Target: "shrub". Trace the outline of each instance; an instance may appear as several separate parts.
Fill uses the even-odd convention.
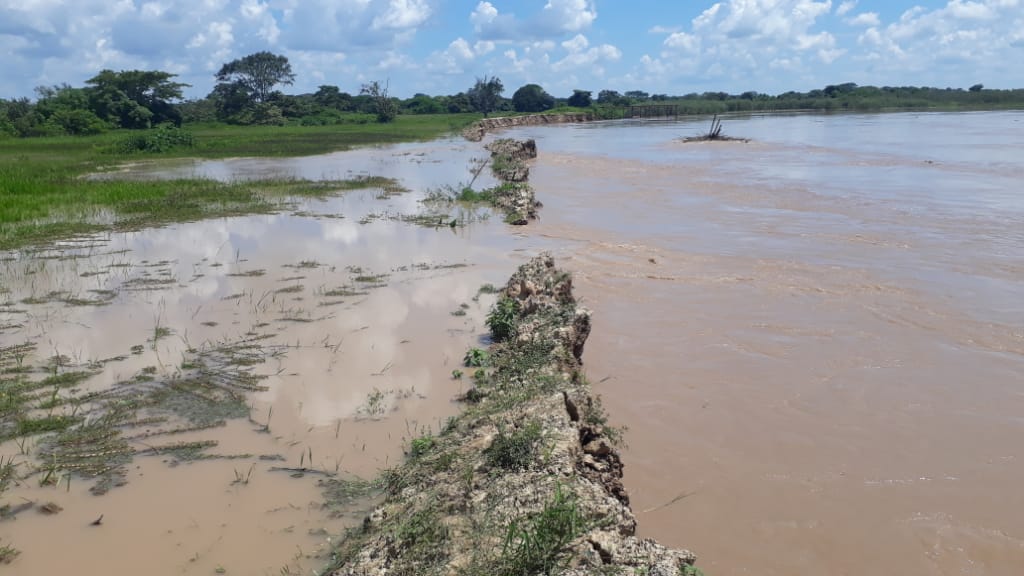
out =
[[[499,428],[498,434],[485,452],[488,465],[493,468],[501,468],[511,470],[523,470],[528,469],[534,458],[537,447],[541,439],[541,426],[536,422],[531,422],[524,427],[509,434],[503,428]]]
[[[466,352],[463,361],[465,366],[470,367],[483,367],[489,362],[489,353],[485,350],[478,348],[472,348]]]
[[[192,134],[171,124],[165,124],[153,130],[130,135],[118,141],[114,148],[115,152],[123,154],[131,154],[140,152],[159,153],[167,152],[176,148],[190,148],[194,146],[194,138]]]
[[[519,310],[519,301],[504,295],[495,305],[486,319],[486,323],[491,332],[493,339],[498,342],[505,340],[513,335],[515,328],[515,323]]]

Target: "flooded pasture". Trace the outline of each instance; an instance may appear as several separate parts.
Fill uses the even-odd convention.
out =
[[[1008,113],[772,116],[726,119],[724,132],[753,142],[681,144],[674,140],[706,130],[707,122],[628,122],[516,129],[511,135],[536,138],[541,154],[530,177],[546,207],[530,232],[560,245],[555,254],[575,274],[577,292],[596,315],[583,361],[616,422],[628,425],[625,478],[642,535],[696,551],[707,574],[1019,574],[1024,566],[1024,417],[1024,156],[1024,114]]]
[[[420,202],[431,188],[470,179],[466,167],[479,148],[453,140],[285,160],[237,160],[136,166],[116,177],[181,177],[182,172],[227,180],[257,176],[321,178],[369,174],[393,177],[408,191],[358,190],[319,200],[301,200],[277,214],[208,220],[126,233],[111,233],[3,255],[0,261],[0,358],[5,378],[20,379],[25,413],[3,430],[4,519],[0,521],[0,544],[20,551],[9,569],[23,576],[72,572],[88,566],[105,574],[309,574],[327,564],[332,542],[373,504],[366,482],[401,461],[411,439],[438,431],[459,406],[452,400],[467,384],[453,376],[468,348],[482,345],[483,318],[494,298],[481,286],[503,283],[517,260],[516,240],[486,208],[446,206],[443,222]],[[33,435],[37,427],[50,427],[52,434]]]

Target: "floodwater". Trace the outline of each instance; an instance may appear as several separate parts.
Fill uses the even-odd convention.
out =
[[[477,293],[483,283],[502,284],[524,255],[499,217],[491,219],[487,210],[454,209],[460,226],[425,227],[406,221],[425,209],[420,200],[434,187],[469,180],[469,159],[484,154],[478,146],[448,139],[427,145],[396,146],[299,159],[198,162],[133,167],[120,177],[167,177],[197,175],[226,179],[268,175],[334,179],[369,174],[395,178],[410,191],[395,195],[378,190],[352,191],[327,200],[305,200],[279,214],[209,220],[129,233],[106,234],[35,251],[2,254],[0,265],[0,348],[32,341],[36,349],[17,359],[18,366],[37,366],[58,375],[88,369],[96,374],[60,396],[88,398],[49,409],[51,414],[98,419],[99,394],[173,383],[204,351],[237,350],[243,356],[238,368],[260,377],[259,389],[244,394],[248,415],[215,427],[188,427],[178,419],[125,427],[135,455],[118,482],[127,483],[95,497],[88,479],[44,483],[48,462],[31,456],[47,441],[6,442],[0,453],[18,463],[18,480],[2,497],[13,509],[30,502],[36,506],[0,522],[0,542],[22,552],[6,570],[24,576],[90,571],[105,574],[309,574],[326,565],[332,539],[363,517],[368,501],[330,507],[318,483],[332,477],[373,479],[382,469],[400,462],[411,438],[439,429],[459,408],[453,399],[467,384],[452,377],[468,347],[482,345],[483,319],[494,297]],[[215,443],[199,458],[179,457],[168,446],[185,442]],[[38,510],[49,502],[63,509],[50,516]]]
[[[459,408],[451,399],[468,384],[451,377],[468,346],[479,345],[490,297],[477,294],[482,283],[502,284],[519,263],[546,248],[575,274],[577,292],[596,315],[583,360],[615,423],[627,424],[626,479],[642,535],[696,551],[708,574],[1020,574],[1024,560],[1024,320],[1024,157],[1024,113],[752,116],[725,120],[725,133],[754,139],[749,143],[682,144],[674,141],[707,128],[700,122],[620,122],[522,129],[501,134],[536,137],[541,154],[530,175],[544,206],[539,222],[512,229],[485,211],[460,212],[456,229],[411,224],[430,188],[469,181],[468,163],[482,148],[459,140],[384,147],[296,159],[196,161],[133,166],[107,177],[394,177],[410,192],[354,191],[323,201],[303,201],[279,214],[214,220],[90,238],[38,252],[0,253],[0,348],[33,341],[36,349],[16,361],[60,374],[85,369],[96,373],[76,387],[78,397],[173,381],[203,352],[240,348],[261,389],[244,394],[247,415],[210,429],[152,420],[125,427],[135,454],[118,487],[94,497],[87,479],[43,485],[47,464],[25,455],[44,447],[7,442],[0,453],[18,463],[19,481],[3,494],[6,504],[36,503],[0,525],[0,542],[22,552],[4,571],[29,576],[87,570],[113,574],[309,574],[324,564],[331,543],[370,503],[330,506],[318,483],[332,476],[370,478],[399,459],[410,438],[437,428]],[[196,458],[181,457],[170,448],[182,442],[217,442]],[[63,508],[53,516],[37,511],[49,501]],[[66,402],[53,409],[59,415],[80,409]],[[287,468],[313,469],[296,478]]]
[[[1014,575],[1024,573],[1024,229],[1024,112],[1003,113],[767,116],[725,119],[725,134],[753,139],[744,143],[679,143],[674,140],[706,130],[707,122],[629,122],[518,129],[503,135],[536,137],[541,154],[530,174],[545,207],[528,232],[558,244],[555,257],[575,273],[577,292],[596,315],[584,356],[585,368],[616,422],[627,425],[626,480],[641,535],[695,551],[705,572],[718,576],[815,574]]]

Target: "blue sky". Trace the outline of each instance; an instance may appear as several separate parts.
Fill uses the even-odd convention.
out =
[[[366,80],[388,80],[395,95],[406,97],[415,93],[452,94],[469,88],[476,76],[495,75],[502,79],[509,95],[520,85],[533,81],[557,96],[567,96],[576,88],[679,94],[706,90],[778,92],[811,89],[848,81],[864,84],[966,87],[979,82],[989,87],[1024,87],[1024,0],[883,1],[879,0],[727,0],[719,1],[581,0],[0,0],[0,97],[31,96],[35,86],[67,82],[76,86],[102,69],[161,69],[179,74],[190,97],[205,96],[213,86],[213,73],[226,61],[263,49],[288,56],[298,77],[291,93],[312,91],[324,83],[355,93]]]

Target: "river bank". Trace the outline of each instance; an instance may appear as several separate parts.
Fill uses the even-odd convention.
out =
[[[411,441],[410,461],[385,473],[386,502],[367,517],[361,528],[352,530],[338,551],[332,574],[350,576],[394,574],[549,574],[578,575],[636,570],[659,576],[697,573],[692,552],[671,550],[635,536],[637,523],[621,481],[623,467],[616,445],[622,434],[607,423],[607,416],[582,373],[580,359],[591,328],[591,313],[575,303],[571,275],[557,268],[550,255],[541,255],[521,266],[504,287],[488,319],[494,344],[488,349],[467,353],[468,364],[479,366],[472,375],[473,385],[463,396],[467,410],[449,420],[439,435],[426,434]]]

